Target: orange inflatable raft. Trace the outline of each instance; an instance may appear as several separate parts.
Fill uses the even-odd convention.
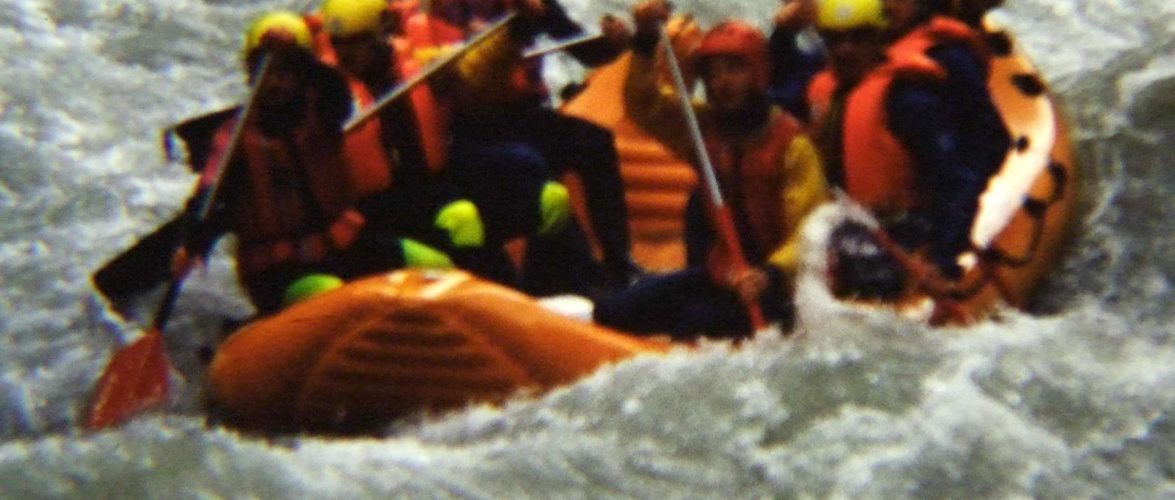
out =
[[[234,333],[218,350],[209,368],[209,395],[218,415],[229,425],[246,430],[348,434],[375,432],[396,418],[426,410],[441,411],[476,402],[499,402],[523,389],[546,390],[575,381],[603,365],[644,353],[665,352],[670,344],[632,337],[549,311],[524,294],[474,278],[461,271],[402,271],[364,279],[296,304],[276,315],[255,322]]]
[[[671,347],[668,343],[634,337],[551,312],[529,297],[460,272],[425,272],[403,271],[360,280],[294,305],[274,316],[256,321],[231,336],[219,349],[209,369],[209,399],[227,424],[247,430],[350,434],[374,432],[396,418],[426,410],[440,411],[478,402],[499,402],[526,387],[540,392],[575,381],[603,365],[646,353],[663,353]],[[979,250],[952,299],[965,320],[981,317],[1001,302],[1021,307],[1055,260],[1077,191],[1077,172],[1057,109],[1033,66],[1019,54],[1009,37],[994,29],[989,36],[996,56],[990,88],[1017,144],[981,201],[981,212],[971,237]],[[676,217],[693,182],[690,170],[626,120],[619,108],[602,106],[589,116],[617,132],[632,207],[643,204],[638,171],[666,168],[682,179],[660,210],[633,210],[637,234],[671,234],[669,215]],[[595,75],[584,99],[596,92],[618,92],[628,63],[623,58]],[[568,112],[586,112],[584,108],[574,102]],[[647,256],[665,255],[651,249]],[[659,241],[651,238],[635,245]]]

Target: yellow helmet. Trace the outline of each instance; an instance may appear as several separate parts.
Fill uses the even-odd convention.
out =
[[[255,49],[259,47],[266,36],[279,33],[291,38],[296,45],[312,51],[313,38],[310,30],[304,19],[299,14],[288,11],[277,11],[262,15],[250,24],[245,33],[244,42],[244,52],[246,56]]]
[[[387,0],[327,0],[321,7],[320,11],[322,16],[324,28],[330,36],[339,37],[351,36],[366,33],[376,33],[379,29],[389,5]]]
[[[839,31],[865,27],[885,28],[886,20],[883,14],[881,0],[817,0],[817,7],[818,11],[816,24],[818,29]]]

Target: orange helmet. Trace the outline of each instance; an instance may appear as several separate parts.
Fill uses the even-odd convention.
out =
[[[760,89],[766,90],[768,83],[768,63],[767,40],[760,30],[743,21],[731,20],[720,23],[705,33],[699,46],[690,56],[691,65],[702,75],[707,58],[722,55],[736,56],[746,61],[751,67]]]

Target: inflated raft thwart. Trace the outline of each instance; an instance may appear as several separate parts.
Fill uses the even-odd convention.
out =
[[[360,280],[294,305],[276,315],[253,323],[234,334],[219,348],[209,370],[210,400],[226,424],[246,430],[351,434],[377,431],[396,418],[425,410],[440,411],[478,402],[499,402],[523,389],[543,390],[573,382],[606,364],[644,353],[664,352],[668,343],[635,338],[548,311],[526,295],[477,279],[460,271],[438,272],[403,271]]]

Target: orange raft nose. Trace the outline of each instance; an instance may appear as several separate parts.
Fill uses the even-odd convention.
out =
[[[219,349],[209,368],[210,397],[229,425],[256,431],[301,431],[343,434],[372,432],[396,418],[422,410],[445,410],[476,402],[499,402],[521,389],[546,390],[579,379],[603,365],[642,353],[667,351],[669,344],[632,337],[548,311],[524,294],[474,278],[463,272],[402,271],[360,280],[295,305],[271,317],[254,322],[231,336]]]

